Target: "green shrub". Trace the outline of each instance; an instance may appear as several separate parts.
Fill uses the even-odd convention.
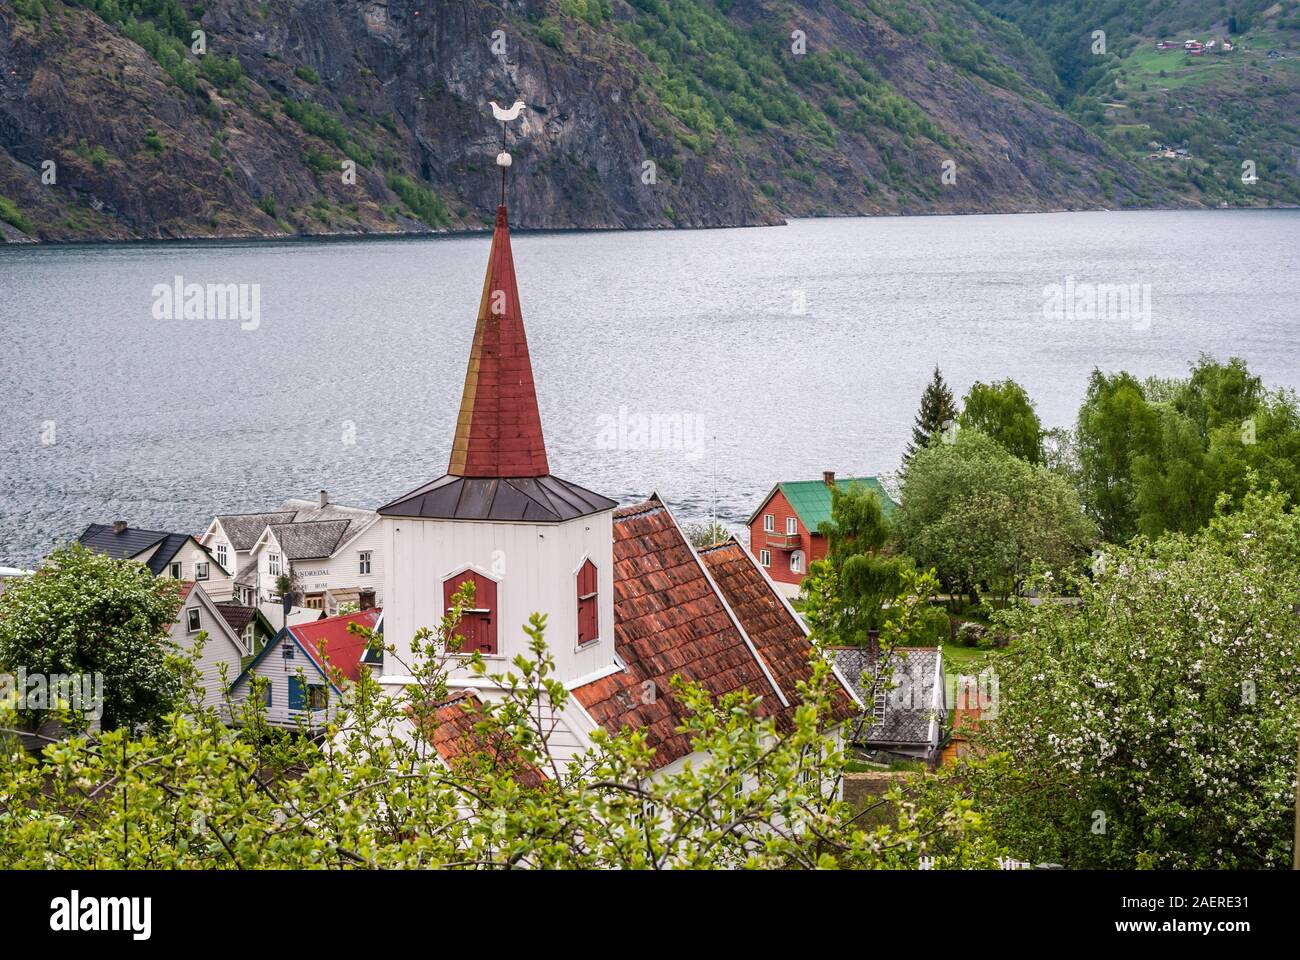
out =
[[[32,233],[32,226],[13,201],[0,194],[0,220],[10,224],[20,231],[27,234]]]
[[[438,196],[418,183],[394,171],[389,171],[386,177],[387,186],[403,201],[407,207],[429,226],[435,228],[447,226],[450,222],[450,214],[445,202]]]

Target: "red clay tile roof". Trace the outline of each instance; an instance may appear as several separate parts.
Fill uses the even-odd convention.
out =
[[[693,751],[688,736],[675,731],[686,713],[671,691],[670,681],[674,675],[700,683],[716,697],[746,688],[760,698],[759,716],[782,715],[780,699],[666,507],[655,497],[647,502],[614,511],[615,652],[628,668],[574,689],[573,694],[595,721],[614,733],[629,725],[646,731],[647,743],[656,750],[656,766],[663,766]]]
[[[548,476],[549,470],[511,250],[506,206],[499,206],[448,470],[453,476],[515,478]]]
[[[367,610],[322,619],[289,627],[290,631],[321,670],[325,672],[326,666],[320,655],[322,644],[329,659],[329,668],[337,668],[348,680],[357,681],[362,668],[361,660],[366,644],[365,639],[349,631],[349,624],[356,623],[372,630],[378,621],[381,610],[376,607]]]
[[[535,787],[547,778],[534,764],[521,761],[514,753],[491,743],[475,729],[481,704],[472,691],[460,691],[436,706],[432,712],[436,721],[429,738],[431,743],[442,759],[451,767],[460,759],[478,754],[486,754],[510,765],[515,782],[527,787]]]
[[[733,612],[752,641],[787,700],[793,705],[799,701],[798,682],[811,679],[810,659],[813,649],[803,626],[777,594],[749,553],[734,539],[700,551],[700,556]],[[842,722],[856,715],[857,706],[838,680],[833,687],[833,717]]]

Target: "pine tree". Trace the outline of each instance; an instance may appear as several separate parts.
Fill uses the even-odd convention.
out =
[[[923,394],[913,430],[912,439],[907,448],[903,460],[904,467],[918,451],[928,446],[935,433],[941,430],[950,422],[956,419],[958,412],[953,394],[943,378],[940,369],[936,366],[931,380]]]

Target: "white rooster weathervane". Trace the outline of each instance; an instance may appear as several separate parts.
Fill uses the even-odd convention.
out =
[[[501,197],[501,205],[505,204],[505,195],[506,173],[512,162],[512,157],[506,150],[506,124],[518,118],[525,107],[525,102],[518,98],[510,108],[503,108],[494,101],[489,101],[493,115],[502,125],[502,149],[498,154],[496,160],[497,165],[501,167],[502,176]]]

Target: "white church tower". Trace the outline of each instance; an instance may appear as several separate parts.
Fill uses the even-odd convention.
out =
[[[560,678],[569,683],[606,673],[614,668],[613,501],[550,474],[511,252],[504,184],[508,153],[497,159],[502,168],[503,186],[447,474],[379,508],[389,569],[384,608],[384,639],[402,653],[418,628],[435,627],[450,605],[450,598],[466,579],[475,582],[475,609],[462,620],[463,652],[481,651],[495,673],[528,648],[522,627],[534,611],[548,614],[546,639]],[[403,683],[404,667],[388,656],[383,669],[385,683]],[[457,671],[459,681],[469,683],[469,671]]]

